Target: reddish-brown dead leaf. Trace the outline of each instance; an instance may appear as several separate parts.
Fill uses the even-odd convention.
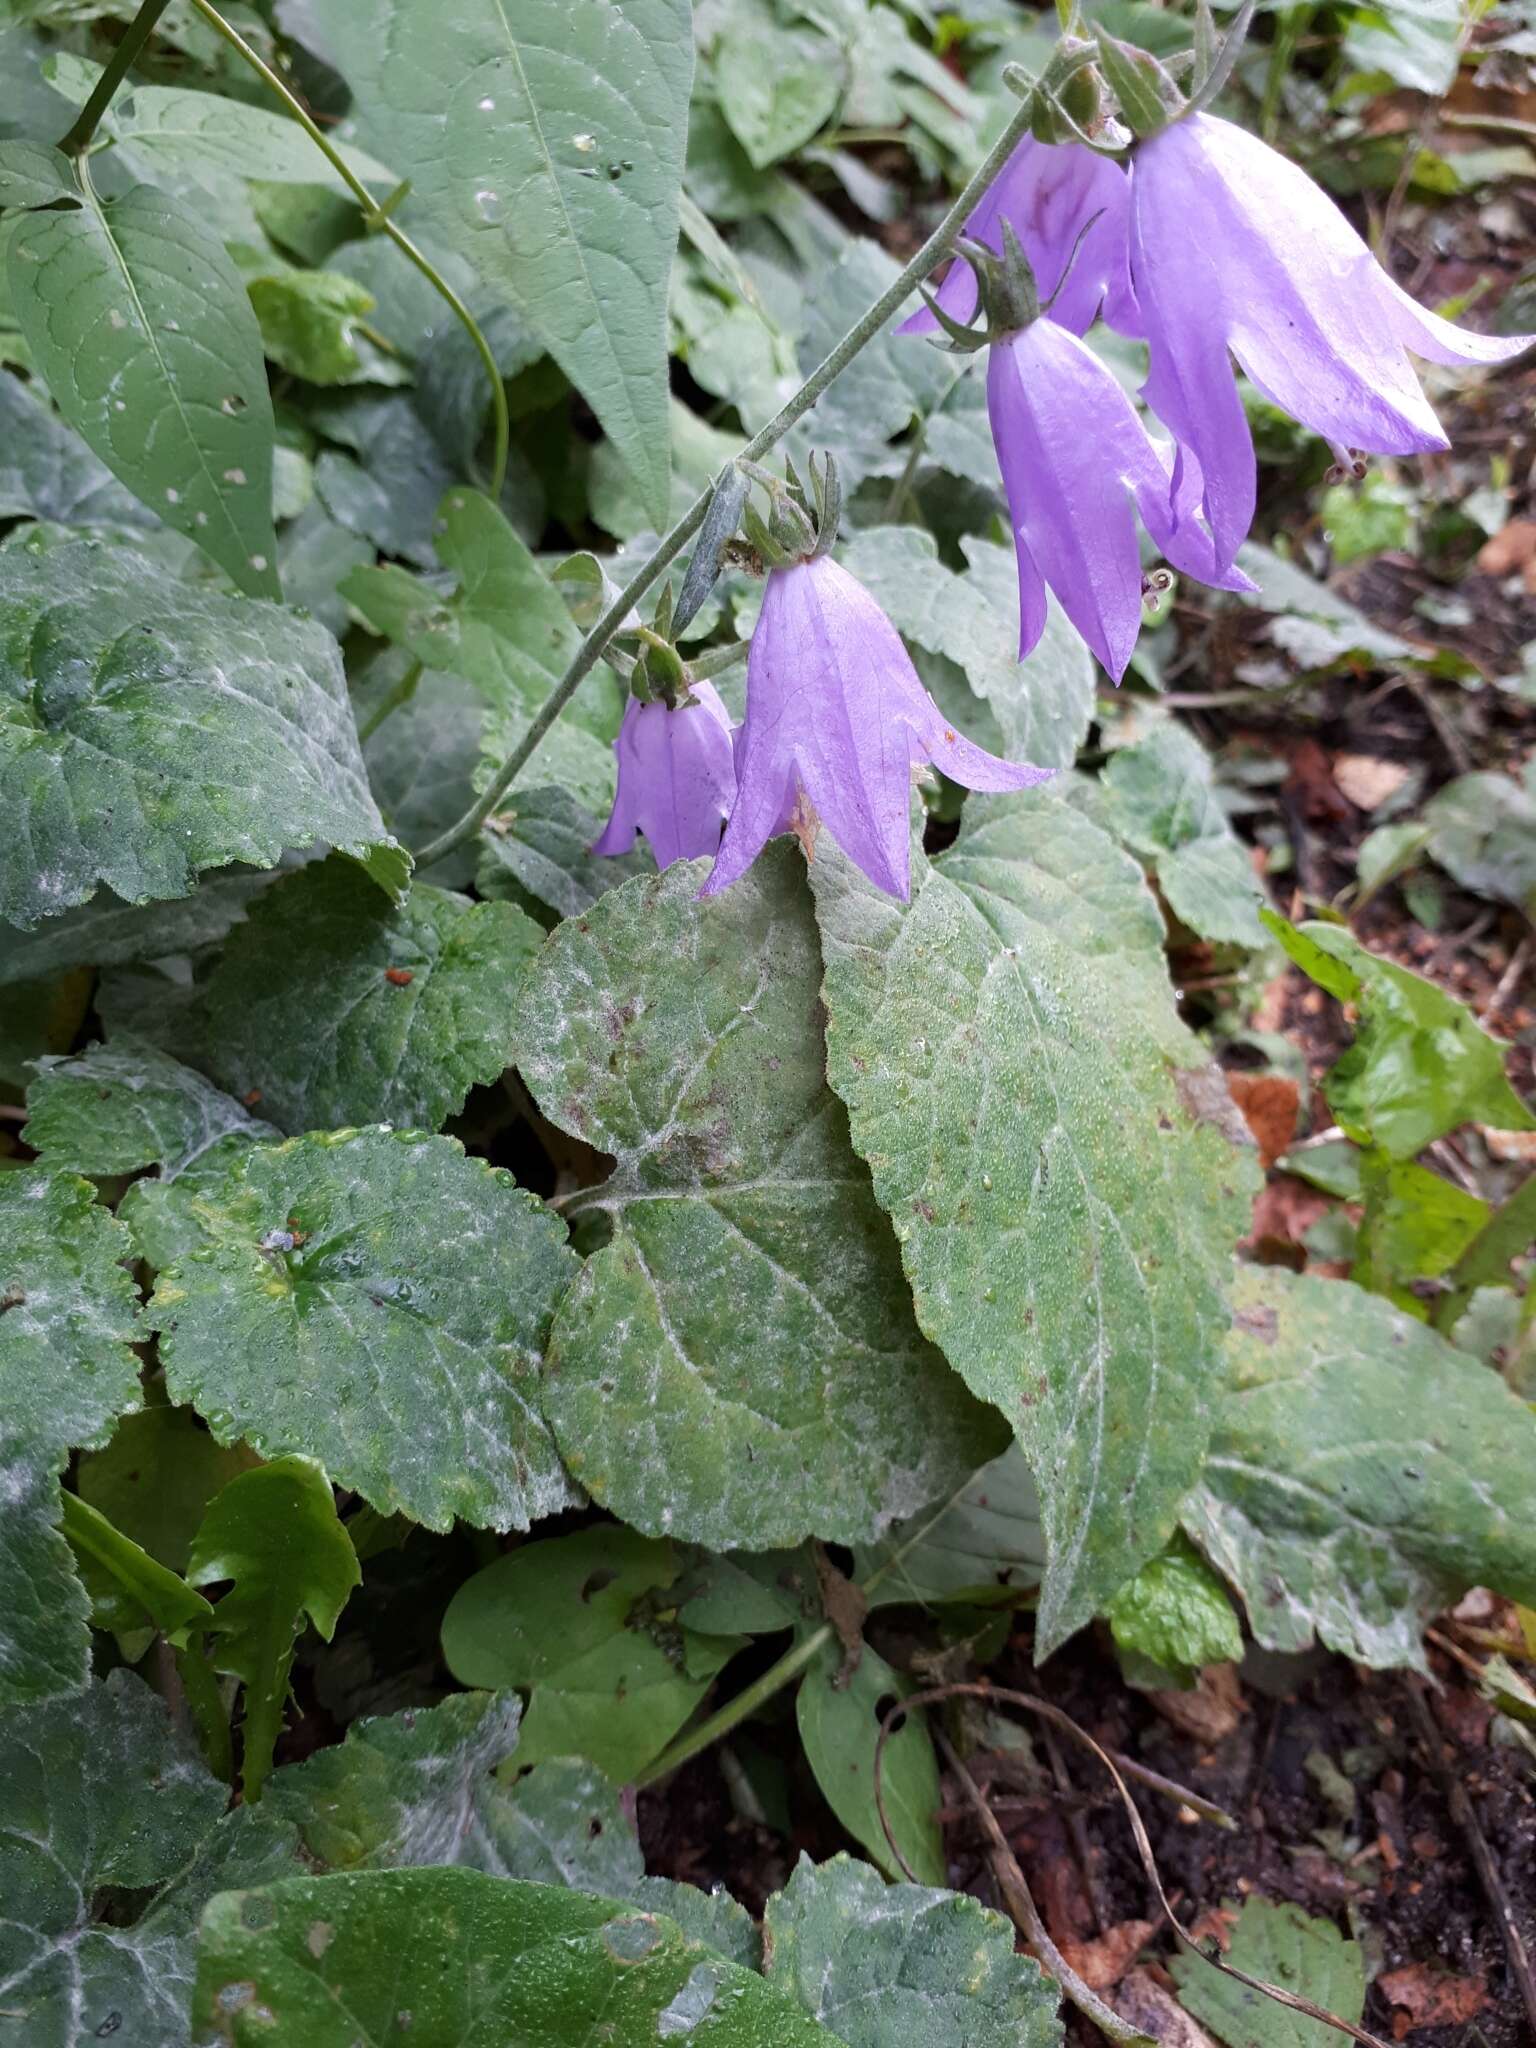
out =
[[[1286,1152],[1294,1136],[1299,1108],[1300,1089],[1296,1080],[1281,1075],[1228,1073],[1227,1086],[1259,1148],[1262,1166],[1267,1170]]]
[[[1490,2000],[1482,1980],[1449,1975],[1423,1964],[1411,1964],[1381,1975],[1377,1980],[1378,1993],[1394,2008],[1394,2033],[1399,2032],[1395,2014],[1402,2012],[1408,2015],[1408,2025],[1400,2031],[1411,2032],[1428,2026],[1465,2025],[1486,2009]]]
[[[1115,1987],[1155,1930],[1155,1922],[1129,1919],[1113,1927],[1092,1941],[1063,1943],[1060,1948],[1064,1958],[1093,1991],[1103,1993]]]
[[[1115,2001],[1115,2009],[1121,2017],[1161,2043],[1163,2048],[1216,2048],[1213,2037],[1201,2027],[1170,1992],[1164,1988],[1148,1970],[1140,1968],[1130,1972],[1122,1983]]]
[[[1188,1691],[1158,1691],[1147,1694],[1152,1707],[1181,1732],[1200,1742],[1215,1745],[1234,1733],[1247,1709],[1236,1667],[1227,1663],[1202,1669],[1195,1687]]]

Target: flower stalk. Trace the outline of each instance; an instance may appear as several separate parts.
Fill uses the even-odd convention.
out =
[[[71,158],[81,157],[89,147],[100,121],[124,77],[153,33],[170,0],[144,0],[117,46],[72,126],[58,146],[61,152]]]
[[[805,380],[777,415],[746,444],[737,460],[758,461],[773,448],[810,409],[838,375],[882,329],[889,318],[952,248],[955,238],[1028,129],[1034,105],[1033,95],[1024,97],[984,161],[914,257]],[[711,484],[675,524],[597,622],[518,743],[499,768],[478,800],[457,822],[416,853],[418,865],[434,862],[472,837],[499,806],[527,762],[599,659],[627,616],[702,526],[715,489]],[[201,9],[208,0],[193,0]]]

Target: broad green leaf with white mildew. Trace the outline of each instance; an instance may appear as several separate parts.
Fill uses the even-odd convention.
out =
[[[1299,1277],[1279,1268],[1242,1267],[1236,1276],[1227,1386],[1219,1401],[1205,1472],[1181,1510],[1188,1531],[1244,1597],[1254,1635],[1269,1648],[1295,1652],[1320,1641],[1366,1665],[1425,1667],[1422,1632],[1425,1617],[1480,1584],[1527,1604],[1536,1603],[1536,1534],[1529,1509],[1531,1473],[1536,1469],[1536,1415],[1493,1373],[1416,1320],[1349,1282]]]
[[[1013,1605],[1039,1584],[1045,1557],[1038,1493],[1022,1450],[1016,1442],[981,1469],[948,1501],[934,1504],[875,1543],[856,1549],[853,1577],[865,1588],[871,1606],[959,1601],[974,1605]]]
[[[561,1466],[541,1413],[540,1359],[554,1307],[576,1264],[558,1222],[504,1172],[465,1155],[452,1139],[373,1129],[311,1136],[246,1150],[219,1183],[191,1202],[203,1241],[160,1279],[152,1306],[171,1396],[196,1404],[221,1442],[245,1438],[265,1457],[297,1452],[319,1458],[336,1484],[354,1489],[383,1513],[403,1511],[432,1529],[446,1530],[456,1515],[484,1528],[517,1528],[580,1499]]]
[[[811,871],[826,964],[829,1076],[849,1107],[852,1133],[900,1239],[919,1319],[972,1389],[1006,1414],[1030,1460],[1039,1490],[1046,1556],[1037,1641],[1043,1655],[1079,1627],[1173,1534],[1180,1499],[1197,1478],[1219,1388],[1227,1263],[1244,1223],[1253,1170],[1219,1125],[1233,1118],[1225,1088],[1177,1017],[1163,962],[1161,919],[1136,865],[1058,798],[1047,794],[969,801],[956,846],[932,864],[916,849],[911,907],[884,897],[824,838]]]
[[[815,136],[835,111],[845,84],[846,61],[838,44],[801,21],[790,21],[768,0],[740,0],[724,13],[723,25],[714,50],[715,73],[723,115],[753,164],[759,170],[788,155]]]
[[[1016,1953],[1014,1928],[1005,1917],[964,1894],[905,1883],[886,1884],[872,1869],[842,1854],[817,1867],[803,1855],[786,1886],[769,1900],[764,1915],[770,1983],[794,1998],[847,2048],[1054,2048],[1062,2037],[1058,1994],[1034,1958]]]
[[[672,1546],[605,1523],[555,1540],[525,1545],[465,1579],[450,1602],[442,1624],[444,1660],[461,1683],[480,1686],[528,1688],[529,1700],[519,1748],[520,1762],[570,1754],[588,1757],[617,1782],[627,1782],[658,1753],[695,1708],[720,1668],[745,1638],[700,1633],[682,1624],[676,1603],[666,1595],[680,1568]]]
[[[537,2041],[541,2048],[581,2048],[600,2037],[609,2048],[650,2048],[677,2035],[699,2048],[826,2048],[827,2037],[798,2007],[754,1973],[690,1939],[669,1919],[618,1901],[456,1869],[348,1873],[290,1881],[218,1899],[203,1919],[194,2010],[194,2034],[246,2048],[390,2048],[407,2032],[413,2048],[498,2048]]]
[[[675,248],[693,58],[692,9],[682,0],[524,0],[512,11],[493,0],[462,0],[449,12],[424,10],[410,0],[316,0],[315,13],[336,59],[355,91],[363,133],[412,185],[412,198],[437,233],[472,264],[487,289],[510,300],[588,403],[642,488],[649,516],[659,528],[667,521],[665,296]]]
[[[194,540],[250,595],[277,597],[276,546],[270,507],[274,426],[255,314],[221,241],[185,204],[148,186],[136,186],[118,199],[100,199],[87,188],[79,207],[28,214],[8,239],[7,276],[15,317],[62,413],[124,485],[169,525]]]
[[[58,1476],[72,1448],[104,1444],[116,1417],[140,1405],[139,1361],[129,1347],[136,1335],[137,1296],[123,1261],[132,1252],[128,1234],[95,1200],[90,1184],[70,1174],[27,1170],[0,1174],[0,1505],[0,1704],[41,1699],[81,1687],[88,1673],[87,1603],[59,1525]]]
[[[541,927],[510,903],[478,903],[429,885],[414,884],[402,904],[394,906],[352,863],[334,859],[306,867],[264,892],[227,943],[201,995],[194,1029],[200,1062],[234,1097],[257,1100],[264,1116],[293,1133],[376,1120],[435,1130],[461,1108],[472,1084],[492,1084],[515,1060],[510,1008],[520,980],[542,941]]]
[[[130,549],[74,540],[40,555],[23,546],[0,552],[0,918],[27,927],[88,899],[102,882],[130,903],[188,895],[202,870],[233,861],[271,868],[288,848],[324,840],[356,857],[384,888],[400,889],[410,858],[386,833],[365,779],[338,649],[323,628],[274,606],[218,594],[175,580]]]
[[[116,1034],[110,1045],[92,1045],[79,1054],[41,1060],[28,1094],[26,1140],[49,1167],[64,1168],[97,1178],[159,1166],[164,1180],[173,1180],[223,1140],[237,1138],[252,1143],[278,1134],[194,1071],[129,1034]]]
[[[159,521],[122,487],[73,430],[19,378],[0,373],[0,516],[56,520],[66,524],[158,525]]]
[[[0,1930],[0,1975],[9,2030],[30,2048],[64,2048],[117,2036],[137,2048],[185,2048],[197,1919],[207,1899],[234,1883],[261,1883],[297,1870],[291,1830],[249,1809],[225,1815],[229,1791],[208,1772],[189,1737],[174,1726],[164,1703],[134,1673],[121,1669],[66,1700],[0,1713],[0,1867],[6,1911]],[[127,1923],[119,1908],[124,1895],[134,1895],[137,1911]]]
[[[631,880],[556,929],[523,989],[515,1023],[524,1078],[549,1119],[617,1159],[613,1178],[567,1202],[565,1213],[611,1224],[612,1238],[589,1259],[560,1309],[545,1371],[545,1409],[573,1472],[595,1497],[637,1528],[724,1547],[770,1548],[816,1534],[845,1541],[867,1538],[954,1485],[996,1446],[995,1422],[973,1403],[914,1325],[893,1244],[847,1138],[846,1117],[825,1084],[819,1016],[820,962],[799,853],[782,841],[768,849],[748,878],[717,900],[697,901],[704,865],[679,862],[659,878]]]

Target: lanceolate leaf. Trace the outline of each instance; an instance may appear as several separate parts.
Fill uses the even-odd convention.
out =
[[[0,1175],[0,1472],[4,1477],[0,1549],[0,1704],[41,1699],[82,1686],[88,1671],[87,1605],[58,1525],[61,1512],[57,1476],[71,1448],[103,1443],[116,1416],[139,1405],[138,1361],[128,1345],[136,1335],[137,1294],[122,1261],[131,1253],[127,1232],[96,1203],[91,1186],[71,1175],[22,1170]]]
[[[539,1361],[554,1307],[575,1265],[559,1224],[506,1173],[465,1155],[454,1140],[374,1129],[320,1134],[248,1149],[191,1207],[203,1242],[161,1279],[153,1302],[169,1389],[198,1407],[221,1442],[246,1438],[263,1456],[304,1453],[321,1459],[334,1482],[357,1490],[382,1512],[402,1511],[440,1531],[458,1515],[482,1527],[519,1528],[580,1498],[562,1470],[540,1410]]]
[[[418,883],[396,907],[353,864],[335,859],[303,869],[265,892],[227,944],[203,994],[198,1017],[199,1060],[237,1098],[257,1097],[263,1114],[293,1132],[383,1119],[402,1127],[436,1128],[460,1108],[472,1084],[493,1082],[515,1060],[510,1011],[518,983],[544,937],[540,926],[510,903],[472,903],[462,896]]]
[[[1536,1528],[1530,1512],[1531,1474],[1536,1468],[1536,1415],[1495,1374],[1419,1322],[1348,1282],[1296,1276],[1280,1268],[1242,1267],[1237,1274],[1228,1358],[1229,1387],[1219,1403],[1205,1474],[1182,1510],[1188,1530],[1244,1596],[1255,1636],[1268,1647],[1292,1652],[1315,1638],[1366,1665],[1423,1665],[1422,1628],[1425,1615],[1477,1584],[1536,1604]]]
[[[79,207],[27,214],[10,235],[7,270],[16,319],[60,409],[117,477],[164,521],[195,540],[243,590],[257,596],[279,596],[271,502],[273,420],[255,315],[222,243],[183,203],[149,186],[137,186],[118,199],[100,200],[88,189]]]
[[[1278,1904],[1256,1897],[1243,1902],[1225,1959],[1235,1968],[1305,1998],[1355,2025],[1361,2020],[1365,1998],[1365,1961],[1360,1945],[1343,1937],[1331,1922],[1308,1915],[1293,1903]],[[1285,2008],[1185,1952],[1173,1958],[1172,1969],[1183,2005],[1232,2048],[1323,2048],[1323,2043],[1341,2038],[1336,2031]]]
[[[1210,1120],[1230,1105],[1176,1017],[1161,958],[1161,920],[1136,866],[1057,797],[970,801],[959,842],[935,864],[916,856],[910,909],[883,897],[824,839],[812,869],[825,954],[829,1076],[849,1106],[853,1135],[897,1228],[921,1321],[976,1393],[995,1402],[1013,1424],[1036,1475],[1047,1547],[1037,1642],[1043,1655],[1083,1623],[1173,1533],[1180,1499],[1198,1475],[1219,1380],[1226,1265],[1241,1227],[1250,1169]]]
[[[0,555],[0,918],[27,927],[85,900],[103,882],[130,903],[187,895],[201,870],[232,861],[270,868],[288,848],[322,839],[359,859],[386,889],[403,887],[409,857],[385,832],[365,780],[338,649],[320,626],[274,607],[219,595],[174,579],[131,550],[78,541],[39,555],[15,546]]]
[[[938,1816],[942,1796],[938,1767],[924,1713],[915,1711],[887,1739],[881,1756],[880,1801],[875,1793],[875,1758],[882,1719],[889,1705],[910,1686],[865,1643],[854,1665],[839,1643],[828,1643],[807,1671],[796,1696],[797,1726],[807,1759],[834,1814],[867,1853],[893,1879],[903,1874],[886,1832],[886,1822],[909,1868],[925,1883],[942,1883],[947,1871]]]
[[[698,902],[699,862],[625,884],[556,929],[525,988],[516,1021],[524,1076],[548,1117],[618,1160],[612,1179],[566,1207],[611,1221],[613,1238],[588,1261],[559,1312],[546,1375],[545,1408],[574,1474],[632,1526],[727,1548],[789,1545],[812,1533],[847,1541],[869,1536],[950,1488],[996,1444],[988,1422],[915,1328],[889,1234],[847,1140],[844,1112],[825,1085],[818,1009],[819,959],[799,854],[781,841],[723,898]]]
[[[887,1884],[870,1867],[841,1855],[817,1867],[803,1855],[786,1888],[769,1900],[765,1914],[769,1982],[795,1999],[847,2048],[1053,2048],[1062,2038],[1058,1995],[1034,1958],[1017,1954],[1011,1922],[967,1895],[904,1883]]]
[[[193,2033],[248,2048],[392,2048],[407,2035],[413,2048],[500,2048],[537,2041],[541,2048],[650,2048],[677,2035],[696,2048],[827,2048],[823,2031],[760,1977],[689,1939],[675,1922],[612,1900],[455,1869],[341,1874],[281,1883],[260,1892],[226,1894],[203,1919]]]
[[[316,11],[330,46],[357,94],[364,130],[403,178],[437,231],[474,265],[489,291],[506,296],[580,391],[641,486],[650,519],[663,527],[668,505],[665,302],[675,243],[693,58],[692,9],[682,0],[525,0],[511,10],[492,0],[462,0],[449,12],[422,9],[411,0],[318,0]]]
[[[187,1576],[197,1586],[233,1581],[218,1603],[212,1619],[216,1665],[243,1680],[243,1790],[248,1803],[259,1797],[281,1727],[296,1636],[307,1620],[328,1641],[350,1593],[362,1578],[355,1552],[337,1516],[330,1486],[321,1468],[307,1458],[287,1457],[236,1476],[214,1497],[193,1545]]]
[[[4,1984],[4,2021],[19,2045],[60,2048],[116,2038],[137,2048],[186,2048],[196,1920],[209,1897],[233,1883],[262,1883],[295,1870],[291,1830],[249,1810],[223,1815],[229,1791],[208,1772],[191,1741],[174,1728],[164,1703],[134,1674],[121,1669],[69,1699],[0,1714],[0,1866],[4,1872],[4,1919],[0,1926],[0,1984]],[[125,1895],[139,1895],[137,1916],[125,1925],[119,1904]]]

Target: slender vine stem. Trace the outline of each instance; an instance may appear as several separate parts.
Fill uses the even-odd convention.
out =
[[[1028,128],[1035,99],[1027,92],[984,161],[914,257],[806,379],[781,410],[741,449],[737,462],[760,460],[807,413],[835,378],[881,330],[889,318],[951,248],[953,240]],[[595,625],[516,746],[502,763],[478,801],[454,824],[415,854],[423,866],[448,854],[474,835],[499,805],[524,766],[599,659],[623,620],[702,526],[714,486],[707,488],[660,542]],[[193,0],[202,9],[208,0]]]
[[[395,686],[389,690],[367,719],[360,725],[358,735],[360,743],[366,743],[395,711],[410,701],[420,682],[424,665],[419,659],[411,663]]]
[[[389,201],[379,204],[279,75],[208,0],[190,0],[205,22],[253,69],[303,129],[362,207],[368,229],[385,234],[445,301],[464,328],[485,369],[490,384],[493,415],[493,451],[488,495],[499,500],[506,473],[510,440],[510,419],[501,372],[482,330],[464,301],[415,243],[389,216]]]
[[[95,86],[70,129],[58,146],[62,153],[72,158],[82,156],[92,140],[99,122],[127,72],[154,31],[170,0],[144,0],[112,54]]]

